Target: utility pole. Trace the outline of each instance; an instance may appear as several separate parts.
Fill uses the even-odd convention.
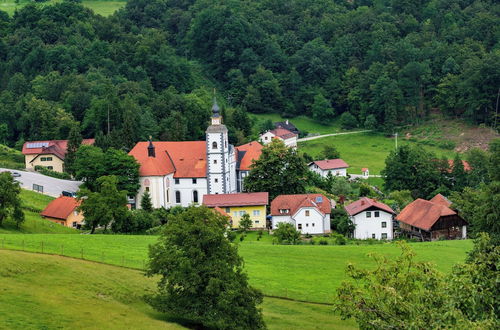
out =
[[[398,137],[398,133],[397,132],[394,134],[395,138],[395,149],[397,150],[398,147],[397,142]]]
[[[497,94],[496,108],[495,110],[494,125],[493,129],[496,130],[497,130],[497,121],[498,113],[498,109],[500,94],[500,87]]]

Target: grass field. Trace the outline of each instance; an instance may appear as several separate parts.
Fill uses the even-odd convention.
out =
[[[94,12],[103,16],[108,16],[112,14],[117,10],[125,6],[126,2],[125,0],[119,1],[95,0],[91,1],[83,0],[82,3],[85,7],[91,8]],[[33,1],[21,0],[19,2],[19,4],[16,4],[15,0],[0,0],[0,10],[7,12],[11,16],[14,14],[15,10],[20,8]],[[45,2],[36,4],[39,6],[44,6],[52,4],[57,2],[61,2],[61,0],[50,0]]]
[[[385,167],[385,160],[388,155],[395,147],[395,143],[394,138],[387,137],[381,134],[371,133],[361,133],[359,134],[332,136],[304,142],[300,142],[298,147],[301,152],[305,152],[314,157],[320,155],[325,145],[334,145],[340,153],[341,157],[350,165],[348,172],[352,174],[361,174],[361,168],[365,167],[369,168],[371,174],[379,174],[381,170]],[[440,148],[433,146],[423,146],[419,145],[419,148],[434,152],[438,157],[445,156],[453,160],[455,154],[454,151]],[[416,145],[416,142],[407,141],[402,138],[398,139],[398,146],[409,144]]]
[[[299,116],[294,118],[289,119],[300,131],[304,131],[313,134],[322,134],[335,133],[341,131],[340,124],[338,120],[336,120],[331,123],[327,125],[324,125],[315,121],[311,118],[304,116]],[[264,121],[269,119],[274,122],[287,120],[278,114],[249,114],[253,119],[257,121]]]
[[[0,280],[2,284],[0,298],[0,329],[49,329],[72,328],[113,329],[182,329],[183,327],[167,316],[155,311],[143,301],[143,295],[155,289],[156,278],[147,278],[139,271],[61,257],[0,250]],[[356,329],[355,324],[351,321],[341,321],[332,311],[331,306],[316,305],[266,297],[262,306],[266,323],[269,329]]]
[[[247,239],[239,244],[239,252],[245,261],[245,266],[250,278],[251,284],[260,289],[267,295],[285,297],[314,302],[331,302],[336,290],[345,276],[345,267],[349,261],[366,268],[375,264],[367,255],[372,252],[393,257],[399,253],[399,248],[393,243],[371,245],[321,246],[304,245],[296,246],[274,245],[268,239],[258,242],[252,239]],[[78,258],[82,257],[86,259],[141,269],[147,258],[148,245],[156,242],[157,236],[89,235],[35,234],[31,235],[13,234],[0,235],[0,247],[40,252],[43,244],[44,253],[62,254]],[[415,250],[419,259],[434,262],[440,271],[449,272],[453,265],[464,260],[466,252],[472,247],[472,241],[445,241],[411,244]]]
[[[25,167],[24,161],[24,157],[21,152],[1,144],[0,145],[0,168],[21,169]]]

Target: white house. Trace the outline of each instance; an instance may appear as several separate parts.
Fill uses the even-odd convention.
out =
[[[271,142],[274,138],[282,140],[287,147],[289,147],[296,148],[297,146],[298,135],[284,128],[276,128],[274,129],[266,132],[261,135],[260,138],[261,142],[265,145]]]
[[[362,168],[362,178],[366,179],[369,178],[369,169],[367,168]]]
[[[228,132],[226,126],[222,124],[222,119],[219,113],[219,107],[214,99],[212,124],[206,129],[206,141],[147,141],[137,143],[129,153],[140,163],[140,188],[136,198],[136,206],[139,207],[143,195],[147,190],[151,197],[152,203],[155,208],[164,207],[181,206],[185,207],[190,205],[202,203],[202,197],[206,194],[227,194],[239,191],[237,179],[240,174],[238,164],[248,165],[251,160],[260,156],[260,149],[252,147],[252,153],[242,162],[238,155],[243,157],[246,153],[239,153],[237,149],[228,143]],[[245,171],[250,170],[245,167]]]
[[[326,177],[329,173],[333,176],[340,176],[347,177],[347,169],[349,166],[344,160],[340,159],[329,159],[331,160],[326,160],[314,161],[309,164],[309,169],[314,172],[317,173],[323,177]]]
[[[276,229],[279,223],[285,222],[293,224],[297,230],[304,234],[321,234],[330,232],[330,223],[331,203],[326,197],[320,194],[300,194],[298,195],[281,195],[275,198],[271,204],[272,229]]]
[[[359,239],[385,239],[389,240],[393,239],[393,220],[395,212],[387,205],[366,197],[362,197],[362,198],[344,207],[350,218],[355,226],[354,234],[354,238]]]

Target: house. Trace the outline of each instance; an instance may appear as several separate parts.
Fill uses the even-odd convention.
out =
[[[237,191],[242,192],[245,190],[243,184],[245,177],[249,174],[251,165],[254,160],[258,160],[262,152],[263,147],[258,141],[254,141],[243,145],[236,147],[237,153],[237,165],[236,163],[237,171]]]
[[[281,195],[276,197],[271,204],[272,229],[276,229],[279,223],[285,222],[293,224],[297,230],[304,234],[321,234],[330,232],[330,223],[331,203],[326,197],[320,194],[299,194],[297,195]]]
[[[227,218],[230,222],[232,225],[232,217],[222,209],[219,207],[217,206],[212,209],[212,210],[217,213]]]
[[[344,160],[340,159],[329,159],[331,160],[326,160],[314,161],[308,164],[310,170],[314,172],[319,174],[320,176],[325,177],[329,174],[336,176],[342,176],[347,177],[347,169],[349,166]]]
[[[64,161],[67,150],[68,140],[46,140],[44,141],[33,141],[25,142],[23,146],[22,151],[25,157],[25,163],[26,169],[35,169],[35,166],[42,166],[57,172],[65,172]],[[88,145],[92,145],[96,141],[93,139],[84,139],[81,144]]]
[[[46,219],[55,223],[57,223],[67,227],[80,228],[84,220],[83,214],[77,210],[77,209],[80,204],[78,200],[72,197],[60,196],[49,203],[45,209],[41,212],[41,216]]]
[[[265,145],[271,143],[273,139],[277,139],[282,140],[287,147],[296,148],[297,146],[298,135],[286,129],[282,128],[278,128],[271,130],[264,133],[260,135],[260,141]]]
[[[439,193],[430,200],[418,199],[407,205],[396,218],[399,223],[401,231],[411,237],[417,237],[423,240],[434,240],[442,238],[451,239],[466,238],[467,232],[467,227],[468,223],[462,218],[455,211],[450,208],[451,202]]]
[[[232,228],[238,228],[240,219],[245,213],[249,215],[252,222],[252,229],[262,229],[266,228],[266,207],[268,204],[269,194],[266,192],[256,192],[252,193],[215,194],[208,194],[203,197],[203,205],[213,208],[221,208],[225,213],[231,217]]]
[[[139,206],[143,195],[147,190],[150,194],[152,203],[155,208],[164,207],[181,206],[185,207],[202,203],[202,197],[207,194],[229,194],[241,191],[241,178],[238,186],[237,179],[247,174],[252,160],[260,157],[260,150],[256,142],[252,142],[252,146],[245,145],[239,149],[228,143],[228,131],[226,126],[222,124],[222,118],[219,114],[220,110],[214,98],[212,113],[211,125],[207,128],[205,141],[152,141],[138,142],[129,153],[140,163],[139,176],[140,188],[135,199],[135,205]]]
[[[344,207],[351,220],[355,226],[354,234],[354,238],[359,239],[385,239],[389,240],[393,239],[393,220],[395,213],[390,207],[385,204],[363,196],[362,198]]]
[[[294,125],[293,125],[288,119],[283,122],[275,122],[274,124],[275,128],[283,128],[295,134],[299,135],[300,133],[299,129]]]
[[[362,178],[369,178],[369,169],[367,168],[362,168],[361,170],[362,174]]]

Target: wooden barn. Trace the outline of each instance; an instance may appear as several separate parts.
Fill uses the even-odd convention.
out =
[[[466,230],[468,223],[462,218],[455,211],[450,208],[451,202],[439,194],[429,201],[422,199],[418,199],[406,206],[396,218],[398,222],[402,234],[411,237],[416,237],[422,240],[453,239],[459,239],[466,238],[467,230]]]

